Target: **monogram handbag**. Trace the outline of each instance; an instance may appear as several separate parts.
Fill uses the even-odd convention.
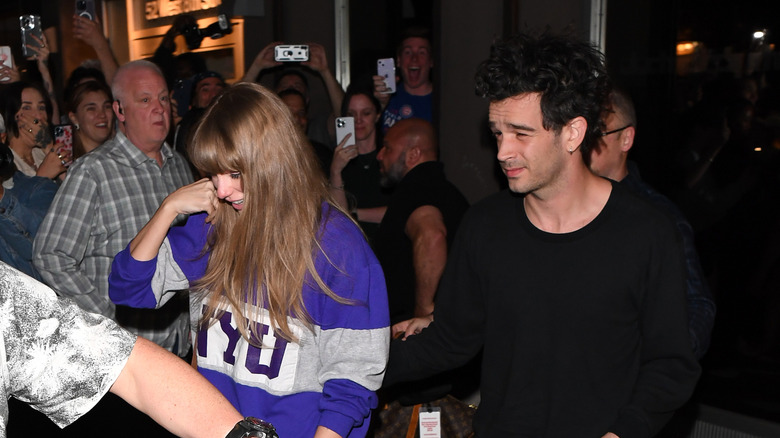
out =
[[[442,438],[469,438],[474,436],[472,421],[477,408],[462,401],[450,395],[447,395],[428,403],[403,406],[397,400],[387,404],[379,411],[375,429],[372,436],[376,438],[415,438],[420,436],[418,431],[419,413],[429,407],[439,407],[441,414],[441,428]]]

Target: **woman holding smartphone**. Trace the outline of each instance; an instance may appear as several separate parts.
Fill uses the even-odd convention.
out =
[[[349,88],[342,102],[342,116],[354,117],[354,145],[343,147],[349,138],[344,138],[339,145],[335,148],[330,172],[330,191],[341,207],[352,212],[371,242],[386,209],[390,191],[381,187],[379,182],[380,178],[379,164],[376,158],[378,151],[381,146],[377,126],[381,113],[381,106],[370,89],[359,89]]]
[[[23,82],[15,82],[4,86],[0,100],[2,107],[2,116],[6,126],[7,137],[6,142],[13,153],[16,166],[19,171],[28,176],[39,176],[53,179],[63,175],[70,160],[70,156],[57,153],[54,149],[54,144],[49,123],[51,112],[51,105],[42,87],[38,84]]]
[[[364,437],[372,410],[378,403],[374,392],[381,384],[388,354],[389,324],[386,289],[381,268],[356,224],[333,200],[315,156],[285,105],[275,94],[257,84],[241,83],[228,89],[207,109],[188,149],[192,162],[207,178],[177,190],[165,199],[152,219],[114,260],[109,282],[113,302],[136,307],[160,307],[180,289],[190,288],[193,327],[198,327],[194,354],[198,369],[244,414],[270,421],[282,437]],[[190,214],[185,226],[168,228],[178,214]]]

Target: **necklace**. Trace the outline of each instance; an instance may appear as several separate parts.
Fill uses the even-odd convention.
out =
[[[372,161],[375,161],[375,155],[374,157],[373,151],[366,154],[362,154],[364,155],[358,154],[357,159],[359,163],[364,170],[369,170],[371,166]]]

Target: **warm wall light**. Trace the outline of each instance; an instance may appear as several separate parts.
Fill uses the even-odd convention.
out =
[[[681,42],[677,44],[676,49],[676,53],[678,56],[689,55],[693,53],[696,49],[700,43],[693,41],[689,41],[687,42]]]

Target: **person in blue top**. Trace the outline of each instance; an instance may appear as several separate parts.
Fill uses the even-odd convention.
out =
[[[0,142],[0,260],[40,281],[40,276],[32,263],[32,246],[37,230],[45,215],[57,191],[57,184],[48,178],[35,176],[28,176],[17,170],[11,150],[4,144]]]
[[[226,90],[205,113],[188,149],[192,163],[207,177],[168,196],[150,221],[114,260],[109,281],[111,298],[115,303],[137,307],[160,307],[179,290],[189,288],[193,326],[197,332],[194,353],[199,371],[245,415],[260,417],[274,424],[281,437],[364,437],[384,374],[389,348],[389,316],[383,272],[356,223],[333,201],[316,158],[283,102],[273,93],[257,84],[241,83]],[[190,215],[184,226],[169,228],[179,214]]]
[[[382,76],[373,76],[375,97],[379,100],[384,110],[382,114],[381,126],[383,134],[398,121],[409,118],[421,118],[433,123],[433,91],[434,87],[431,77],[431,70],[433,66],[432,46],[429,32],[426,28],[416,27],[410,27],[403,32],[401,42],[397,47],[396,60],[401,79],[394,94],[390,94]]]

